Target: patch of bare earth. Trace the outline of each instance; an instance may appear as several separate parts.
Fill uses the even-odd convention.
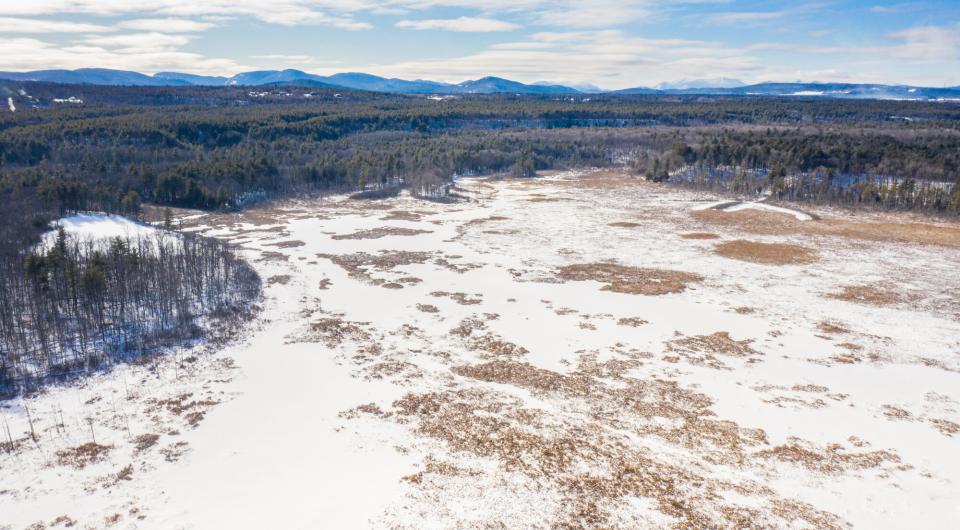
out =
[[[424,234],[432,233],[431,231],[405,228],[399,227],[379,227],[371,229],[358,231],[350,234],[334,235],[330,239],[339,240],[358,240],[377,239],[390,236],[414,236]]]
[[[703,276],[688,272],[660,269],[631,267],[607,262],[590,263],[569,265],[560,268],[556,276],[565,281],[595,281],[608,284],[601,289],[621,293],[647,295],[658,295],[678,293],[686,289],[689,284],[703,281]]]
[[[818,260],[815,250],[796,245],[779,243],[766,243],[744,240],[734,240],[717,244],[714,249],[717,254],[725,257],[762,264],[777,265],[809,264]]]

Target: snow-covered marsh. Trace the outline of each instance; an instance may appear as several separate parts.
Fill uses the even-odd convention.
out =
[[[241,343],[211,354],[186,351],[145,366],[127,366],[75,385],[4,404],[2,413],[15,441],[10,452],[0,451],[0,526],[18,529],[64,516],[90,527],[163,528],[472,528],[621,527],[950,528],[960,514],[960,316],[960,237],[955,225],[817,211],[818,220],[767,209],[694,211],[721,198],[636,181],[615,173],[562,173],[536,180],[458,180],[469,202],[437,204],[402,196],[380,201],[353,201],[341,197],[193,218],[188,229],[241,244],[266,283],[265,311]],[[717,245],[738,240],[811,249],[813,258],[788,265],[742,261],[717,253]],[[94,440],[108,450],[86,450],[78,468],[75,450]],[[31,440],[28,408],[38,440]]]

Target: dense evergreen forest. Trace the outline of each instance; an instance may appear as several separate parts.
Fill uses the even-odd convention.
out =
[[[255,284],[228,249],[204,240],[180,239],[162,256],[148,252],[143,242],[116,243],[106,249],[69,241],[40,256],[32,249],[51,221],[70,212],[90,210],[137,216],[142,203],[208,209],[238,208],[260,199],[293,194],[406,187],[423,198],[444,197],[456,175],[491,174],[532,175],[540,169],[586,166],[625,166],[641,178],[746,194],[771,193],[775,198],[873,208],[916,210],[942,215],[960,215],[960,103],[801,98],[583,95],[569,96],[406,96],[290,86],[246,87],[112,87],[0,81],[0,94],[11,103],[0,115],[0,263],[5,283],[0,318],[0,381],[101,362],[104,352],[124,352],[127,344],[171,334],[186,335],[192,315],[229,304],[224,287]],[[170,293],[146,306],[145,293],[181,273],[190,277],[202,270],[203,286],[180,280]]]

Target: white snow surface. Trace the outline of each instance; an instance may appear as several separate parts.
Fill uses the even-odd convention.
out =
[[[158,232],[155,227],[135,221],[119,215],[94,212],[76,214],[62,218],[54,223],[54,229],[45,233],[41,244],[46,247],[52,246],[58,236],[57,228],[62,227],[67,235],[83,240],[100,240],[120,237],[133,239],[153,237]]]
[[[11,112],[15,112],[16,111],[16,107],[14,101],[12,97],[8,97],[7,100],[8,107]]]
[[[452,440],[469,440],[486,418],[522,426],[542,444],[576,431],[612,452],[629,449],[637,466],[656,465],[649,480],[674,467],[698,477],[675,479],[688,504],[716,519],[725,505],[757,510],[750,518],[778,528],[958,528],[960,513],[960,434],[947,432],[960,421],[960,309],[959,248],[793,235],[745,235],[734,228],[700,225],[689,212],[719,197],[647,184],[592,185],[588,174],[572,172],[531,180],[458,179],[470,202],[438,204],[402,196],[375,203],[334,198],[189,218],[190,229],[239,244],[265,280],[264,311],[234,343],[222,349],[180,351],[141,366],[132,365],[0,404],[0,443],[8,426],[17,449],[0,453],[0,529],[19,529],[67,515],[82,528],[234,529],[551,527],[575,501],[540,460],[534,448],[512,464],[492,452],[451,447]],[[629,412],[636,403],[687,405],[648,394],[612,404],[596,392],[659,380],[710,398],[708,421],[763,431],[765,439],[731,449],[717,441],[670,434],[684,422],[664,412],[647,417]],[[586,360],[628,366],[622,378],[596,372],[594,394],[580,396],[458,375],[453,368],[506,360],[471,340],[480,336],[520,345],[527,351],[508,358],[562,377],[575,374]],[[612,292],[596,281],[558,281],[555,271],[563,265],[609,261],[640,267],[688,271],[705,277],[680,293],[652,296]],[[629,491],[616,499],[599,498],[606,527],[664,528],[684,522],[654,495]],[[741,238],[816,247],[819,260],[815,264],[776,266],[729,260],[712,252],[715,242]],[[406,415],[396,402],[408,394],[458,396],[477,406],[466,425],[449,424],[447,433],[418,428],[430,415]],[[720,332],[747,343],[756,353],[743,357],[716,354],[723,369],[692,362],[670,348],[672,341]],[[893,280],[913,295],[906,303],[876,307],[823,296],[842,286]],[[329,258],[385,252],[424,253],[406,264],[349,270]],[[101,236],[144,227],[108,215],[64,221],[68,230]],[[102,459],[78,469],[62,462],[59,452],[94,440],[110,449]],[[818,469],[762,452],[794,443],[832,464]],[[603,478],[613,471],[584,458],[563,472]],[[786,506],[815,510],[824,520],[779,515]],[[466,338],[451,331],[473,318],[482,328]],[[715,232],[717,241],[681,238],[685,232]],[[388,227],[378,238],[352,239],[344,236]],[[156,445],[137,449],[138,435],[157,434]],[[339,335],[317,336],[330,321],[340,322]],[[716,496],[695,496],[705,482],[718,487]],[[777,213],[802,216],[763,204],[744,203]],[[634,229],[609,225],[623,220],[639,223]],[[629,317],[648,321],[635,327],[620,323]],[[39,440],[30,440],[29,410]],[[130,464],[130,480],[116,478]],[[461,302],[437,292],[464,294]],[[825,330],[824,321],[846,331]]]

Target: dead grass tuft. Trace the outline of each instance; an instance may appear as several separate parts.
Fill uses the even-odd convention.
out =
[[[690,212],[695,219],[708,224],[728,227],[755,234],[778,235],[804,235],[827,236],[874,241],[884,241],[956,247],[960,247],[960,226],[953,224],[935,224],[911,221],[904,216],[902,221],[892,221],[890,215],[865,221],[853,221],[842,219],[825,219],[813,221],[800,221],[788,214],[750,209],[733,212],[727,212],[716,210],[703,210]]]
[[[904,301],[905,297],[903,294],[893,290],[870,285],[857,285],[855,286],[844,286],[840,291],[827,294],[826,297],[850,302],[880,306],[896,304]]]
[[[88,465],[97,463],[103,460],[109,453],[112,449],[112,446],[101,445],[95,442],[89,442],[76,447],[63,449],[56,452],[57,459],[57,463],[62,466],[71,466],[77,469],[82,469]]]
[[[615,222],[608,223],[608,226],[612,227],[629,228],[634,228],[644,226],[640,223],[625,221],[619,221]]]
[[[390,236],[414,236],[423,234],[433,233],[428,230],[422,230],[397,227],[379,227],[371,229],[358,231],[351,234],[335,235],[330,238],[334,240],[360,240],[377,239]]]
[[[681,234],[681,237],[685,239],[698,240],[710,240],[717,239],[721,236],[713,233],[701,232],[694,232],[692,233],[687,233]]]
[[[716,244],[715,252],[724,257],[757,263],[775,265],[808,264],[817,261],[816,252],[808,248],[790,244],[774,243],[765,243],[743,240],[735,240]]]
[[[679,271],[659,269],[631,267],[612,263],[597,262],[593,263],[578,264],[561,267],[557,275],[561,279],[567,281],[596,281],[608,284],[602,290],[631,294],[652,295],[661,295],[681,292],[686,289],[689,284],[702,281],[703,277],[697,274]]]

